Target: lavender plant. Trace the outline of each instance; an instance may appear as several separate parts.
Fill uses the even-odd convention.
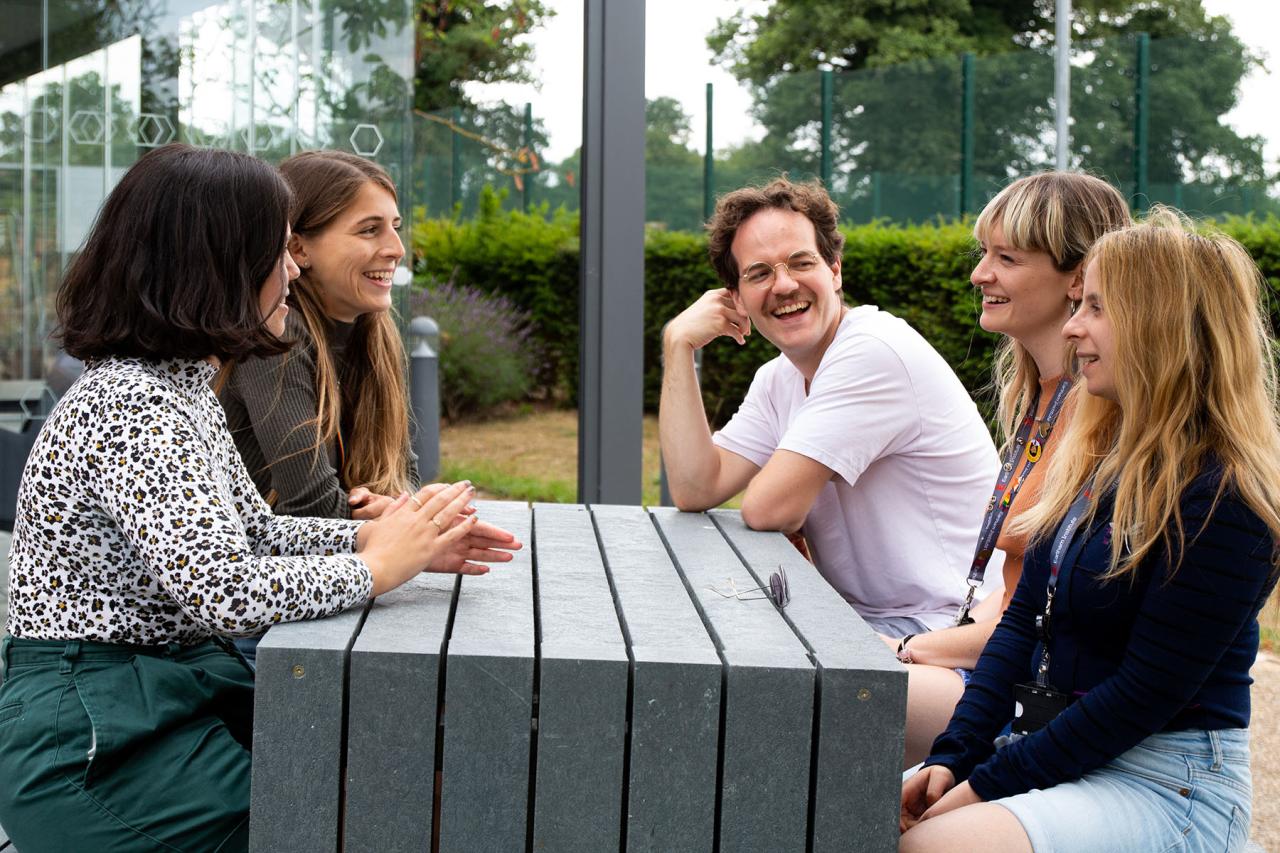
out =
[[[534,371],[538,363],[538,342],[534,335],[531,314],[520,309],[507,298],[466,285],[428,280],[417,288],[410,299],[410,316],[424,315],[434,319],[440,328],[440,353],[441,401],[444,413],[450,419],[488,414],[501,404],[522,400],[532,388]]]

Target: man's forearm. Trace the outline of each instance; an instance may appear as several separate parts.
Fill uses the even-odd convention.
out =
[[[673,500],[679,509],[694,511],[716,506],[725,499],[716,494],[720,464],[719,455],[712,441],[694,365],[693,348],[686,343],[664,339],[663,355],[664,364],[659,416],[660,445],[669,489]]]

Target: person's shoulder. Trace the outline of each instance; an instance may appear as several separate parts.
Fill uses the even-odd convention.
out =
[[[284,338],[292,343],[289,350],[282,353],[263,356],[252,356],[237,362],[231,370],[229,385],[241,394],[258,389],[264,379],[279,379],[283,371],[299,370],[309,374],[314,371],[315,357],[315,344],[300,311],[290,311],[286,318]]]
[[[853,345],[859,342],[875,341],[895,351],[915,348],[921,346],[930,347],[921,334],[905,320],[890,312],[873,305],[861,305],[850,309],[842,319],[833,345]]]
[[[112,357],[89,365],[84,374],[63,399],[66,411],[98,419],[99,424],[106,425],[137,417],[152,420],[170,411],[183,411],[190,408],[191,396],[206,388],[215,368],[206,362],[177,359],[161,361],[127,357]]]
[[[905,343],[916,332],[894,315],[870,305],[862,305],[848,310],[838,326],[835,336],[825,352],[819,370],[832,367],[840,362],[854,360],[864,364],[869,360],[884,362],[886,366],[901,365],[903,361],[902,352]]]

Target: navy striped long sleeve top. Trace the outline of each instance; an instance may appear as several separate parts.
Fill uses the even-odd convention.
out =
[[[1221,473],[1215,466],[1202,473],[1182,497],[1181,510],[1188,541],[1182,564],[1169,581],[1169,555],[1162,550],[1143,561],[1132,584],[1128,578],[1100,582],[1111,558],[1111,502],[1104,497],[1094,520],[1060,572],[1053,613],[1049,681],[1057,689],[1080,697],[1046,727],[996,752],[991,742],[1013,715],[1013,684],[1032,680],[1042,652],[1034,628],[1035,616],[1044,612],[1050,562],[1047,538],[1028,549],[1023,574],[1011,603],[983,653],[947,730],[936,740],[927,763],[946,766],[986,801],[1073,780],[1106,764],[1154,732],[1246,727],[1250,720],[1249,671],[1255,659],[1259,636],[1257,615],[1274,583],[1272,535],[1259,517],[1229,492],[1213,505]]]

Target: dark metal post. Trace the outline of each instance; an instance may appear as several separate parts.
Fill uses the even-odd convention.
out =
[[[1135,75],[1135,116],[1133,161],[1134,165],[1134,191],[1133,204],[1136,210],[1145,210],[1148,206],[1148,150],[1149,100],[1150,36],[1146,32],[1137,34],[1137,51]]]
[[[532,169],[533,124],[531,103],[526,103],[524,111],[523,144],[526,153],[529,157],[529,171],[526,171],[522,177],[522,196],[523,208],[526,212],[530,210],[532,205],[531,194],[531,187],[534,173]]]
[[[707,82],[705,94],[706,104],[706,129],[703,179],[704,183],[703,211],[704,219],[709,219],[714,211],[714,166],[713,143],[713,83]]]
[[[578,498],[582,503],[640,503],[642,466],[645,155],[644,44],[645,3],[585,0],[584,92],[581,201],[579,447]]]
[[[439,439],[440,412],[439,367],[436,346],[438,339],[438,327],[433,319],[418,316],[410,322],[410,333],[415,344],[410,357],[410,387],[413,422],[413,448],[418,457],[418,474],[421,482],[431,482],[438,476],[440,468]]]
[[[975,56],[971,53],[964,53],[961,60],[962,80],[961,172],[960,179],[960,216],[970,212],[974,209],[974,185],[975,123],[974,109],[975,99]]]
[[[824,186],[830,191],[832,174],[831,138],[833,115],[833,72],[829,69],[825,69],[820,72],[821,86],[821,179]]]

